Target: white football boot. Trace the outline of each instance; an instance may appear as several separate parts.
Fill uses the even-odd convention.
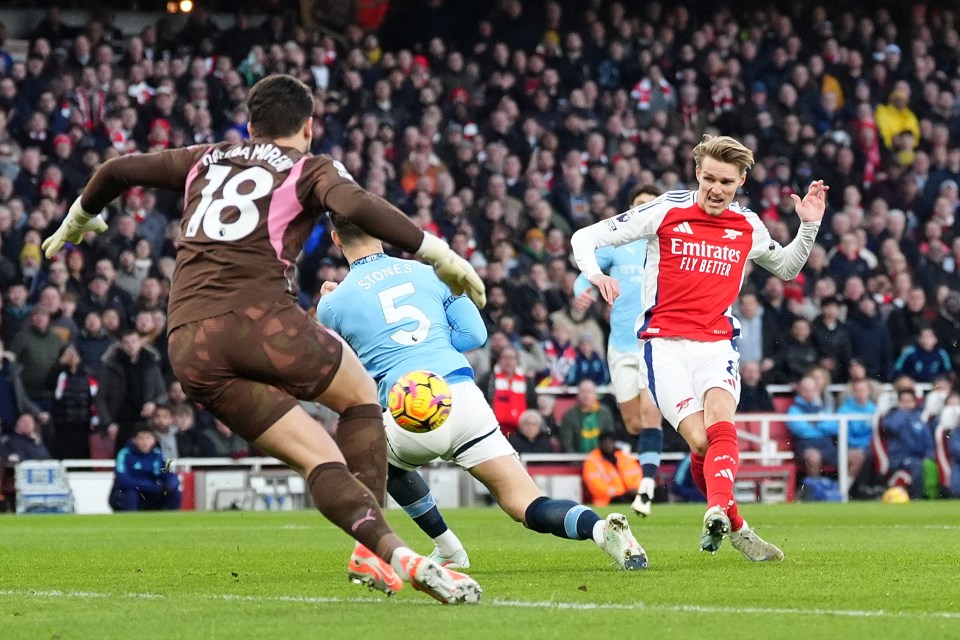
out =
[[[621,570],[635,570],[646,569],[648,565],[647,555],[632,533],[625,515],[617,513],[611,513],[603,523],[603,542],[598,545],[614,559]]]
[[[783,561],[784,553],[777,547],[761,538],[744,522],[743,527],[737,531],[731,532],[730,537],[731,545],[749,560],[754,562],[775,561]]]

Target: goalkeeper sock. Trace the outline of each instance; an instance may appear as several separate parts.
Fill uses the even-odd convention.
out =
[[[376,500],[369,490],[360,483],[350,472],[345,465],[339,462],[329,462],[318,465],[311,470],[307,477],[307,486],[318,510],[330,521],[386,561],[390,561],[396,549],[403,546],[401,539],[390,529]]]
[[[336,435],[336,441],[349,469],[371,492],[375,496],[380,507],[384,508],[386,497],[386,472],[387,462],[385,428],[380,406],[375,404],[366,404],[349,407],[340,414]]]

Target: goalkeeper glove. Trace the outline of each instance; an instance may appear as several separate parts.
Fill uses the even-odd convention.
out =
[[[108,227],[104,220],[98,215],[90,214],[83,210],[79,196],[72,205],[60,226],[50,237],[43,241],[41,246],[47,258],[51,258],[59,252],[65,243],[79,244],[82,240],[85,233],[89,231],[100,233],[106,231]]]
[[[425,232],[423,242],[415,254],[431,264],[437,275],[451,290],[456,295],[466,294],[478,308],[482,309],[486,303],[486,298],[484,284],[472,266],[468,262],[458,255],[441,239]]]

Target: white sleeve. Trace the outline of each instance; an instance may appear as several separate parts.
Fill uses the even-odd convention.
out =
[[[604,220],[583,228],[574,233],[571,239],[571,245],[578,268],[588,280],[593,276],[602,273],[595,254],[597,249],[606,246],[620,246],[641,238],[648,239],[655,237],[660,224],[666,214],[676,204],[661,202],[662,197],[629,210],[615,217]]]
[[[820,222],[801,222],[797,237],[785,247],[771,239],[764,227],[763,231],[766,235],[767,247],[754,255],[751,251],[751,256],[758,265],[766,269],[781,279],[788,280],[795,278],[806,263],[814,244],[820,226]],[[755,238],[759,235],[755,233]]]

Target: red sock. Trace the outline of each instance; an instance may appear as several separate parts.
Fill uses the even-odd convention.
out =
[[[706,432],[708,443],[708,448],[704,463],[704,473],[707,489],[707,495],[708,508],[718,506],[727,511],[733,500],[733,487],[739,460],[736,428],[732,422],[718,422],[707,428]]]
[[[704,475],[704,467],[705,457],[697,454],[691,453],[691,464],[690,468],[693,480],[697,487],[706,498],[707,494],[707,487]]]
[[[737,504],[732,499],[730,505],[727,510],[727,514],[731,522],[731,531],[739,531],[745,524],[744,520],[740,514],[739,515]]]

